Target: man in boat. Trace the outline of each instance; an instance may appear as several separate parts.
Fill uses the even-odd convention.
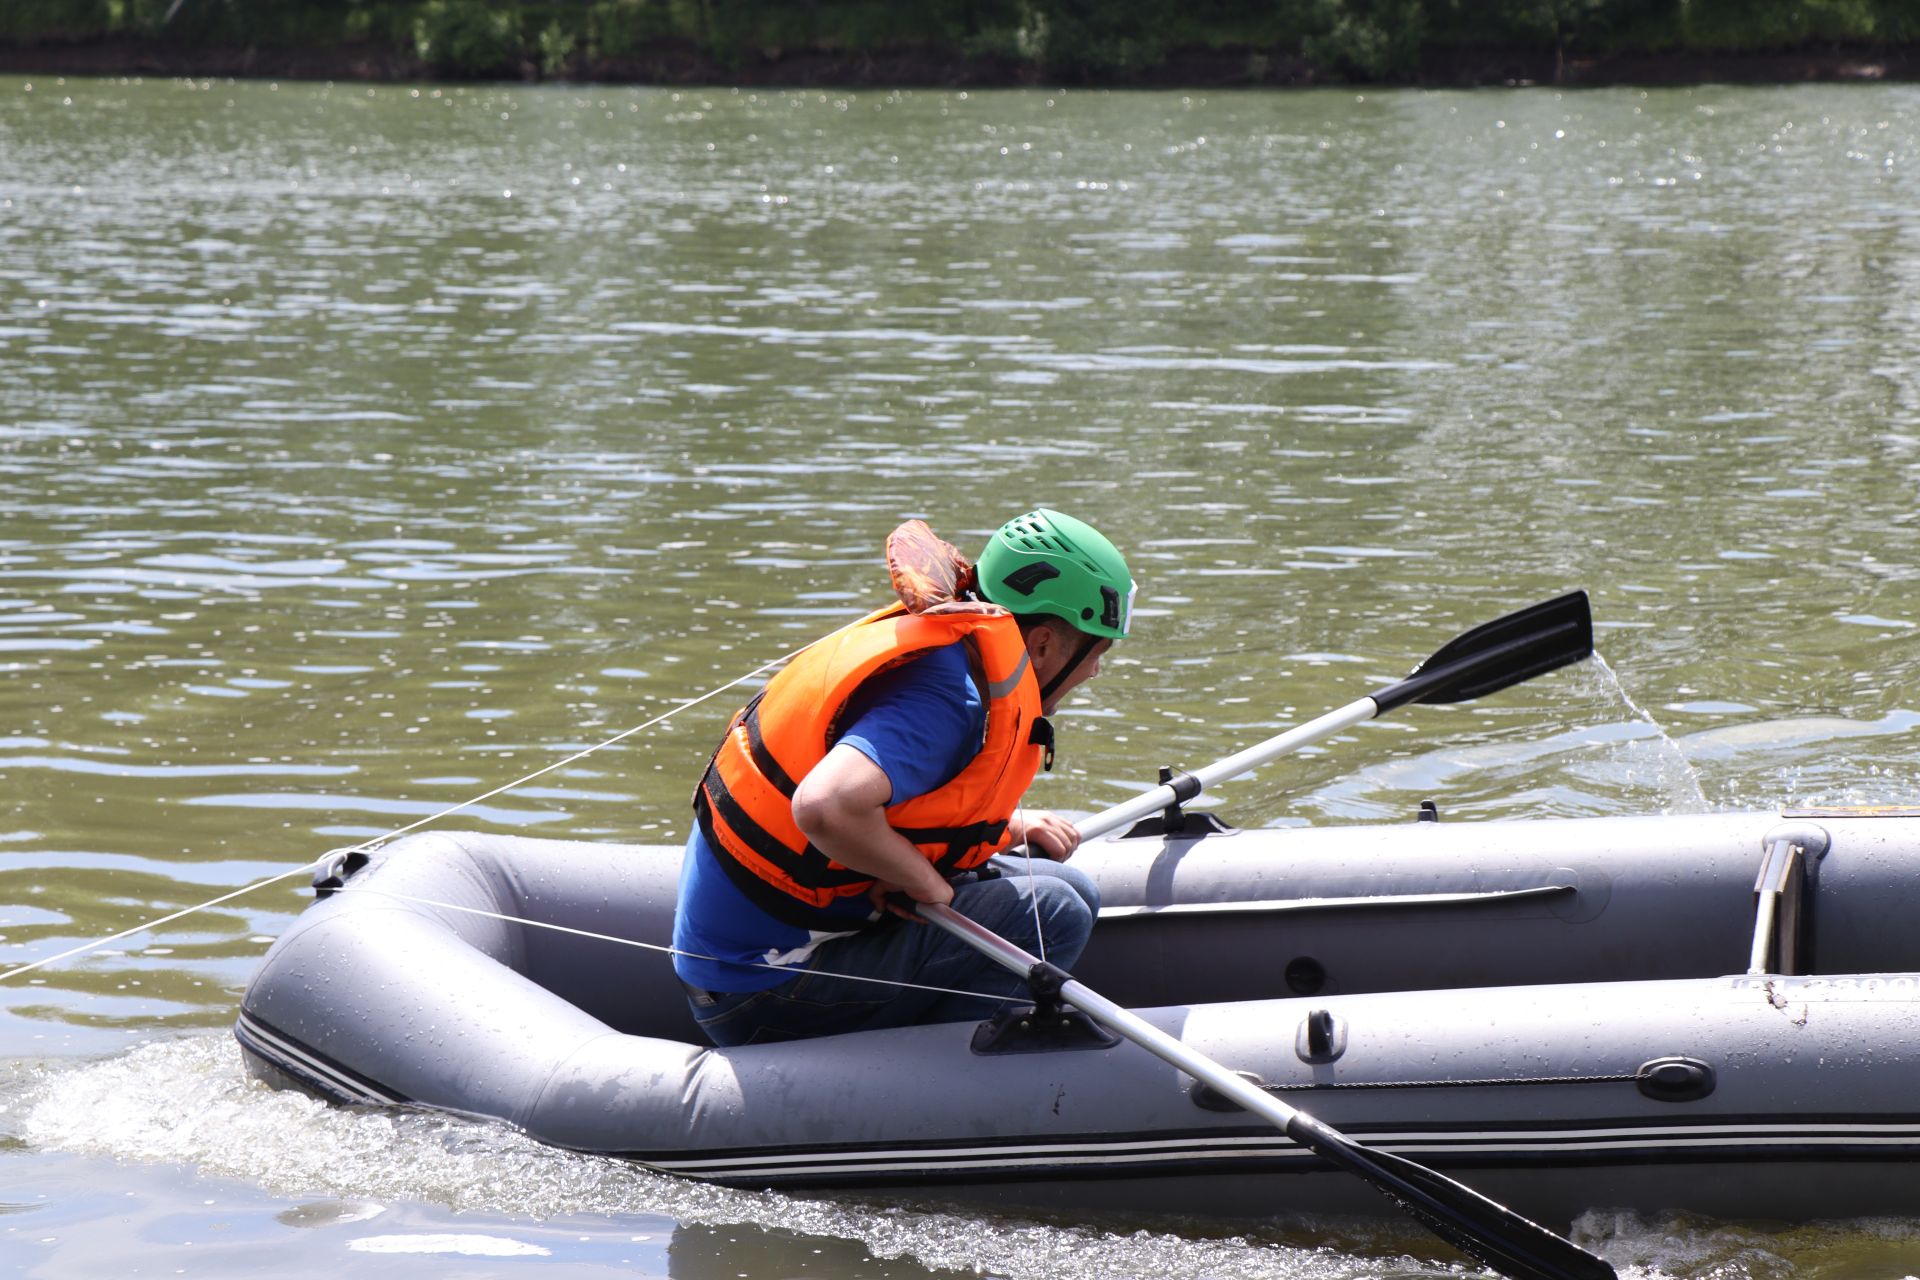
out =
[[[975,568],[918,520],[902,525],[887,542],[888,565],[901,601],[825,638],[798,655],[733,720],[695,794],[696,821],[684,857],[674,927],[675,966],[696,1020],[714,1043],[729,1046],[931,1022],[981,1020],[1025,992],[1021,979],[888,901],[892,895],[953,908],[1064,968],[1078,959],[1098,911],[1098,891],[1089,877],[1064,863],[1080,841],[1076,827],[1053,813],[1023,809],[1021,797],[1053,755],[1050,716],[1070,692],[1099,673],[1102,655],[1128,632],[1134,586],[1122,554],[1089,524],[1041,508],[1010,520],[994,534]],[[1023,844],[1027,855],[996,856]]]

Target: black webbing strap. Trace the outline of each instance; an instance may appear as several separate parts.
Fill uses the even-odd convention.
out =
[[[1009,822],[1004,820],[986,821],[959,826],[932,828],[893,828],[896,832],[912,843],[918,845],[947,845],[947,852],[934,861],[937,868],[947,869],[969,850],[980,844],[997,842],[1005,832]]]
[[[810,930],[821,926],[820,910],[790,895],[761,878],[732,855],[716,833],[715,815],[753,852],[775,866],[789,868],[795,879],[820,888],[840,888],[870,882],[872,877],[847,868],[833,868],[825,854],[809,843],[801,850],[792,849],[752,819],[727,790],[717,771],[710,766],[694,798],[695,818],[727,877],[753,902],[778,920]]]
[[[757,695],[748,705],[742,715],[742,725],[746,732],[749,756],[759,773],[783,795],[791,799],[797,789],[797,784],[766,747],[761,731],[758,709],[761,696]]]
[[[1103,638],[1075,631],[1081,638],[1072,660],[1057,673],[1039,692],[1043,707],[1061,685],[1086,659],[1094,647],[1100,643]]]

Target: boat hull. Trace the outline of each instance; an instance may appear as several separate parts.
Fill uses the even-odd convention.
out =
[[[1825,851],[1799,905],[1800,956],[1874,962],[1853,971],[1743,974],[1755,927],[1754,882],[1770,834],[1814,820],[1758,815],[1244,833],[1192,841],[1103,841],[1083,851],[1111,910],[1077,972],[1091,986],[1358,1140],[1415,1158],[1546,1222],[1594,1209],[1688,1210],[1721,1216],[1788,1219],[1909,1211],[1920,1185],[1920,1110],[1909,1101],[1920,1047],[1920,962],[1895,893],[1920,848],[1916,819],[1824,819]],[[902,1192],[1069,1211],[1122,1210],[1221,1217],[1391,1212],[1385,1199],[1132,1045],[980,1054],[965,1023],[721,1050],[700,1044],[665,955],[605,939],[667,940],[678,850],[438,834],[396,843],[305,914],[271,950],[245,996],[236,1032],[257,1075],[347,1104],[424,1106],[499,1119],[557,1146],[633,1159],[670,1173],[740,1186]]]

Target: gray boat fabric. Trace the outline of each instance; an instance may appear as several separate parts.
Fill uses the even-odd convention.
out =
[[[1909,911],[1920,850],[1920,817],[1764,813],[1264,831],[1090,842],[1075,859],[1099,881],[1107,908],[1075,976],[1355,1138],[1426,1162],[1550,1223],[1599,1207],[1783,1218],[1909,1211],[1920,1183],[1920,1112],[1909,1103],[1920,1047],[1920,936]],[[424,1106],[507,1122],[546,1142],[734,1185],[903,1191],[1027,1205],[1221,1216],[1392,1212],[1385,1200],[1130,1044],[981,1054],[971,1024],[928,1026],[718,1051],[700,1041],[665,953],[608,939],[668,943],[680,850],[477,834],[428,834],[393,843],[310,907],[272,947],[244,996],[236,1033],[257,1076],[347,1104]],[[1755,883],[1769,835],[1813,824],[1827,843],[1790,896],[1796,972],[1745,974],[1755,931]]]

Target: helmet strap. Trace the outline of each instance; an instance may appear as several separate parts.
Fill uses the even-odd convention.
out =
[[[1070,662],[1061,669],[1039,692],[1043,707],[1064,682],[1086,659],[1091,652],[1101,641],[1100,637],[1075,630],[1081,638],[1079,644]]]

